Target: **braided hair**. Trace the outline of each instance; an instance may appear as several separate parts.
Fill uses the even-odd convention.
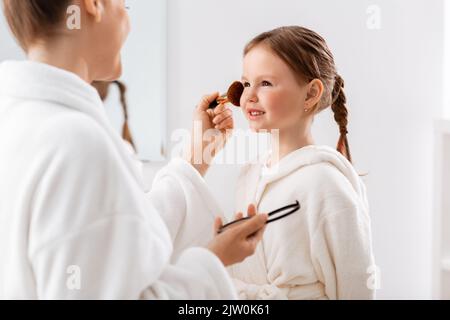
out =
[[[123,112],[124,120],[122,130],[122,137],[132,145],[135,150],[136,150],[136,146],[135,145],[129,128],[128,121],[128,107],[126,99],[126,93],[127,89],[125,85],[121,82],[117,80],[113,82],[118,86],[120,94],[120,99]]]
[[[348,120],[348,113],[346,105],[346,97],[344,91],[344,80],[337,74],[332,94],[333,100],[331,106],[331,108],[334,114],[334,118],[339,128],[340,136],[337,145],[337,150],[347,158],[351,163],[351,156],[347,136],[348,132],[347,128]]]
[[[137,150],[132,137],[128,122],[128,107],[126,99],[126,94],[127,88],[125,84],[120,81],[115,81],[111,82],[103,81],[94,81],[92,84],[97,90],[102,101],[106,100],[107,96],[108,96],[110,84],[113,83],[118,87],[120,95],[120,100],[123,113],[123,119],[124,117],[122,128],[122,138],[131,144],[135,151]]]

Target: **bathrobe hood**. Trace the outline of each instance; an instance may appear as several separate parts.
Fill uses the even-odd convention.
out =
[[[331,147],[320,145],[310,145],[292,152],[280,160],[278,164],[269,168],[264,165],[270,156],[264,156],[257,160],[258,166],[247,165],[243,170],[242,175],[248,175],[255,183],[260,178],[260,182],[254,196],[253,200],[257,203],[260,201],[267,185],[278,180],[283,178],[304,167],[322,163],[328,164],[336,168],[347,180],[364,206],[368,207],[366,191],[364,184],[352,164],[340,153]]]

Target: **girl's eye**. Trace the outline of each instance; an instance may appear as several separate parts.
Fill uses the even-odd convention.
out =
[[[250,83],[249,82],[245,82],[243,83],[244,87],[250,87]]]
[[[271,83],[267,81],[262,81],[261,85],[262,83],[262,86],[271,86]]]

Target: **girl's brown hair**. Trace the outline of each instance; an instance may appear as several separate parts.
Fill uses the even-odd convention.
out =
[[[255,47],[259,45],[266,45],[270,49],[286,63],[296,75],[299,83],[308,82],[318,78],[323,84],[324,88],[324,92],[315,112],[319,112],[330,106],[334,114],[334,118],[339,127],[340,136],[337,145],[337,150],[347,158],[351,162],[351,156],[347,136],[348,113],[346,105],[346,97],[344,91],[344,81],[337,72],[333,56],[325,41],[320,35],[313,31],[303,27],[297,26],[290,26],[279,28],[260,34],[248,43],[244,50],[244,56]]]
[[[122,137],[131,144],[135,151],[136,151],[136,147],[131,134],[128,123],[128,106],[126,98],[126,94],[127,88],[125,84],[119,81],[114,81],[114,83],[118,86],[120,94],[120,99],[122,107],[124,119],[122,130]]]
[[[11,30],[21,47],[26,51],[30,44],[37,39],[50,36],[55,32],[56,28],[62,21],[67,9],[72,0],[3,0],[3,8],[6,19]]]
[[[137,149],[130,131],[129,125],[128,106],[126,96],[127,88],[125,84],[120,81],[116,81],[111,82],[107,81],[95,81],[91,84],[97,91],[102,101],[105,101],[108,97],[110,86],[113,82],[118,87],[120,95],[120,102],[122,107],[123,117],[124,117],[122,129],[122,138],[131,144],[135,151],[137,151]]]

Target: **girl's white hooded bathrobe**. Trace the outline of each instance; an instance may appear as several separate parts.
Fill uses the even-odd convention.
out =
[[[96,90],[74,74],[41,63],[8,61],[0,64],[0,299],[154,299],[231,299],[236,297],[233,285],[224,267],[216,256],[202,247],[211,239],[214,215],[220,212],[201,177],[186,161],[174,160],[158,174],[150,191],[146,190],[138,163],[120,137],[110,126]]]
[[[229,271],[234,281],[241,299],[372,299],[376,285],[376,275],[372,251],[370,221],[365,186],[349,161],[335,150],[329,147],[311,145],[297,150],[282,158],[278,165],[270,169],[265,166],[265,158],[243,167],[239,180],[237,190],[237,211],[246,212],[247,203],[257,203],[258,212],[268,213],[273,210],[299,201],[301,209],[295,213],[267,225],[263,239],[257,248],[256,253],[239,264],[229,267]]]

